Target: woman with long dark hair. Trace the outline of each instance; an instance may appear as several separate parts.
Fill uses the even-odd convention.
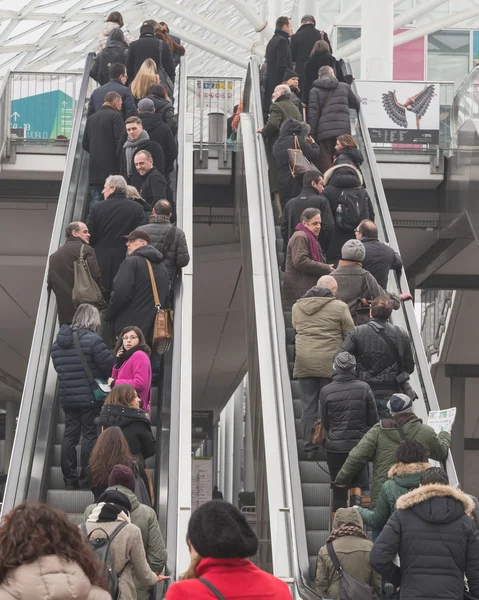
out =
[[[339,81],[344,82],[344,77],[342,71],[336,58],[331,54],[329,45],[326,41],[320,40],[315,42],[311,52],[309,60],[306,62],[305,69],[304,83],[302,91],[302,100],[304,105],[307,105],[309,101],[309,94],[315,80],[318,79],[318,72],[321,67],[325,66],[329,66],[333,68],[336,77]]]
[[[14,508],[2,521],[0,527],[0,599],[5,600],[83,600],[110,600],[111,596],[107,590],[106,582],[100,577],[100,565],[97,561],[93,552],[85,541],[77,527],[69,521],[66,515],[54,507],[43,504],[35,505],[22,504]]]

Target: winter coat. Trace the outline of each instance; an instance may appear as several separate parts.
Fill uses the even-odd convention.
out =
[[[100,408],[101,404],[94,398],[92,386],[88,379],[74,345],[72,327],[63,324],[51,349],[51,355],[54,367],[59,376],[59,395],[62,410],[70,410],[77,409],[88,410],[96,407]],[[114,357],[99,335],[90,330],[78,330],[80,345],[94,378],[108,379],[115,363]]]
[[[126,27],[120,28],[118,23],[106,21],[102,27],[100,31],[98,42],[99,44],[99,51],[101,51],[106,47],[108,39],[111,33],[116,29],[120,29],[123,33],[125,41],[130,44],[132,40],[131,35],[129,31]]]
[[[283,301],[285,305],[291,306],[309,290],[316,285],[319,278],[324,275],[329,274],[331,270],[328,264],[315,261],[311,257],[309,242],[309,237],[304,231],[296,231],[291,238],[288,244],[285,263],[285,275],[283,285]]]
[[[92,584],[78,563],[66,560],[56,555],[40,556],[36,561],[21,565],[9,572],[8,576],[0,585],[0,600],[111,600],[110,593]]]
[[[359,110],[360,102],[347,83],[341,82],[335,77],[326,76],[315,80],[309,95],[307,111],[307,121],[311,128],[311,134],[318,143],[327,139],[335,138],[341,135],[350,133],[350,108]],[[327,106],[324,105],[327,99]]]
[[[128,174],[126,158],[126,149],[120,143],[120,174],[126,179],[128,184],[133,185],[138,190],[140,190],[142,185],[143,179],[136,169],[134,162],[135,155],[140,151],[145,150],[151,153],[153,160],[153,166],[166,176],[165,157],[164,152],[161,146],[158,142],[149,139],[140,143],[134,150],[131,157],[132,165],[130,178]]]
[[[139,117],[142,121],[143,127],[148,133],[151,140],[159,143],[163,150],[165,159],[165,172],[168,173],[172,171],[174,167],[174,163],[177,157],[178,151],[177,144],[169,126],[165,123],[160,115],[156,113],[140,113]]]
[[[178,271],[189,264],[190,258],[186,238],[184,232],[179,228],[168,222],[155,222],[156,218],[154,214],[151,218],[152,222],[147,225],[142,226],[141,229],[145,231],[150,235],[151,241],[151,245],[161,252],[164,258],[164,263],[169,273],[170,281],[173,281]],[[173,226],[175,229],[175,233],[167,248],[164,247],[167,234]]]
[[[381,326],[396,348],[396,328],[386,320],[374,318],[367,323],[354,328],[341,346],[342,349],[356,356],[358,376],[360,380],[367,381],[378,397],[382,395],[386,397],[392,393],[401,391],[395,378],[400,374],[396,358],[390,347],[378,332]],[[410,374],[414,371],[415,365],[410,341],[407,332],[400,328],[400,334],[402,338],[404,355],[403,360],[405,371]]]
[[[400,497],[397,503],[397,509],[391,517],[377,540],[370,556],[371,566],[396,587],[400,586],[400,600],[443,600],[462,599],[464,595],[464,575],[466,576],[470,593],[475,598],[479,597],[479,542],[478,533],[474,522],[466,513],[472,510],[473,504],[469,496],[458,490],[446,485],[430,484],[414,490]],[[393,563],[397,553],[399,555],[400,568]]]
[[[327,42],[330,48],[330,52],[332,52],[330,41],[326,32],[317,30],[311,22],[300,26],[296,32],[291,38],[291,46],[292,60],[294,64],[294,69],[299,77],[301,91],[304,85],[304,78],[305,66],[308,61],[315,42],[322,39]],[[317,70],[316,75],[317,78]]]
[[[89,165],[89,181],[90,185],[103,185],[106,179],[112,174],[118,173],[120,168],[117,152],[118,145],[125,131],[124,119],[121,112],[118,111],[112,106],[105,104],[96,112],[87,119],[82,144],[83,148],[90,154]]]
[[[333,359],[340,347],[342,342],[353,327],[353,323],[347,305],[333,296],[332,292],[325,288],[313,287],[305,297],[299,299],[292,308],[292,324],[296,332],[295,343],[295,357],[294,378],[311,377],[319,377],[330,378],[333,370]]]
[[[304,68],[304,73],[301,90],[303,104],[308,104],[311,90],[315,81],[318,80],[318,70],[324,66],[329,66],[334,69],[335,76],[339,82],[344,82],[344,77],[340,66],[336,58],[329,52],[320,52],[308,58]]]
[[[142,224],[144,219],[142,207],[138,203],[128,199],[119,192],[114,192],[106,200],[98,202],[91,206],[87,221],[87,225],[91,234],[90,243],[95,249],[102,276],[103,286],[108,293],[112,290],[114,279],[120,266],[126,255],[126,244],[123,236],[127,235]]]
[[[140,530],[147,561],[152,571],[161,573],[166,565],[167,553],[156,514],[153,508],[139,502],[138,498],[130,489],[120,485],[107,487],[107,491],[117,490],[127,496],[131,505],[130,519],[132,524],[137,526]],[[134,577],[138,600],[148,600],[148,593],[147,589],[139,584]],[[97,504],[91,504],[85,509],[83,517],[86,520]]]
[[[301,99],[301,95],[300,91],[297,87],[293,86],[289,86],[291,91],[291,100],[295,106],[298,110],[301,116],[301,120],[303,120],[303,107]]]
[[[152,375],[150,359],[148,355],[142,350],[137,350],[128,359],[124,361],[120,367],[114,366],[112,372],[112,376],[115,381],[115,385],[126,384],[132,385],[135,389],[140,400],[143,410],[148,410],[150,402],[150,395]],[[146,451],[150,452],[153,447],[149,446]],[[140,428],[136,427],[135,432],[137,434]],[[138,413],[137,417],[144,416]],[[154,452],[150,456],[154,454]]]
[[[334,167],[341,164],[349,164],[354,166],[359,170],[364,160],[363,156],[361,152],[358,148],[351,147],[347,147],[339,152],[335,151],[334,153],[333,160]]]
[[[302,114],[295,105],[291,99],[281,95],[276,101],[271,104],[269,117],[262,131],[263,136],[269,140],[271,147],[272,147],[278,138],[282,124],[288,119],[293,119],[300,122],[302,121]]]
[[[127,60],[127,70],[129,81],[133,81],[145,60],[149,58],[155,61],[157,68],[159,67],[160,49],[160,44],[162,47],[162,66],[169,77],[174,83],[175,75],[175,69],[169,45],[160,40],[152,33],[143,33],[138,40],[132,42],[129,48]]]
[[[332,383],[322,388],[319,397],[321,419],[327,432],[327,440],[325,447],[329,452],[348,453],[358,443],[371,427],[378,422],[378,412],[374,396],[368,384],[362,381],[358,381],[354,372],[339,370],[333,373]]]
[[[374,511],[359,507],[358,508],[364,523],[369,526],[378,529],[383,527],[386,523],[391,515],[396,509],[396,501],[403,495],[414,489],[419,487],[422,474],[432,466],[428,463],[397,463],[392,466],[388,473],[388,480],[383,484],[374,509]]]
[[[316,164],[319,158],[319,146],[315,143],[309,144],[306,140],[307,134],[307,126],[302,122],[292,119],[288,119],[282,124],[279,136],[273,147],[273,153],[276,164],[278,184],[281,203],[283,205],[292,198],[300,194],[302,187],[302,178],[293,178],[290,171],[288,149],[294,148],[294,140],[296,135],[300,148],[304,155],[311,163]]]
[[[128,48],[124,38],[124,32],[119,28],[115,28],[110,35],[108,45],[101,50],[96,56],[90,72],[90,77],[102,85],[106,84],[110,79],[109,69],[110,65],[117,63],[126,64]]]
[[[87,114],[88,118],[102,107],[104,103],[104,99],[107,93],[113,91],[118,93],[122,98],[122,112],[125,119],[131,116],[137,116],[137,107],[133,96],[129,87],[125,86],[117,79],[111,79],[109,82],[95,89],[92,93],[90,97]]]
[[[143,220],[142,225],[144,225],[148,223],[151,215],[152,210],[149,204],[141,197],[139,198],[130,198],[137,203],[142,207],[143,213]]]
[[[321,230],[318,238],[321,246],[327,254],[329,242],[334,226],[334,221],[331,212],[330,206],[327,198],[320,194],[310,185],[304,185],[299,196],[293,198],[287,202],[283,209],[281,225],[281,232],[284,244],[283,251],[285,252],[290,238],[293,234],[297,225],[301,222],[301,215],[304,210],[308,208],[318,208],[321,212]]]
[[[70,324],[76,311],[73,304],[72,295],[74,283],[74,264],[79,258],[82,245],[84,245],[83,251],[83,255],[88,265],[92,277],[101,290],[102,288],[102,281],[101,274],[95,251],[89,244],[85,244],[80,238],[75,238],[69,239],[55,252],[49,258],[49,269],[47,279],[47,286],[55,292],[58,314],[58,318],[60,325],[65,323]]]
[[[359,300],[363,298],[370,298],[374,299],[378,296],[388,296],[393,304],[393,307],[396,311],[400,306],[400,301],[397,295],[388,293],[379,286],[377,282],[371,274],[363,269],[360,263],[349,261],[340,261],[339,265],[332,274],[338,284],[338,289],[337,296],[342,300],[348,304],[351,314],[354,320]]]
[[[401,274],[403,263],[399,254],[393,250],[390,246],[375,239],[364,237],[360,239],[364,245],[366,252],[366,256],[362,263],[364,269],[368,271],[374,276],[378,283],[383,289],[387,289],[389,271],[394,270],[399,278]]]
[[[265,57],[267,65],[267,71],[265,85],[264,103],[263,105],[266,109],[270,106],[273,92],[276,86],[284,82],[284,76],[286,69],[292,69],[293,65],[289,40],[289,35],[281,29],[276,29],[274,35],[268,43],[266,48]]]
[[[165,307],[169,289],[168,271],[163,263],[163,256],[153,246],[149,245],[139,248],[123,261],[113,282],[113,291],[107,311],[107,320],[114,322],[115,335],[119,334],[124,327],[135,325],[141,329],[145,337],[147,344],[151,346],[153,334],[154,321],[157,311],[155,304],[148,267],[145,259],[149,260],[152,266],[161,305]]]
[[[332,542],[333,548],[344,571],[360,583],[373,587],[378,597],[381,597],[381,580],[379,576],[371,567],[369,560],[369,556],[374,544],[366,539],[350,535],[340,537]],[[339,600],[340,596],[339,575],[334,567],[325,544],[319,551],[315,581],[317,590],[320,595],[335,600]],[[356,510],[340,508],[337,512],[333,522],[333,530],[349,525],[363,527],[362,519]]]
[[[105,429],[112,426],[116,426],[120,427],[129,446],[131,453],[137,458],[145,460],[150,457],[155,455],[156,449],[156,441],[152,433],[151,424],[147,416],[143,410],[120,405],[105,404],[102,408],[100,415],[94,420],[99,434]],[[139,378],[137,374],[141,374],[141,364],[133,376],[133,379],[127,377],[127,370],[130,370],[130,364],[127,369],[123,369],[121,377],[122,381],[128,379],[132,385],[138,385]],[[132,360],[130,359],[123,364],[120,370]],[[114,370],[119,379],[118,370],[115,366]],[[143,380],[147,380],[147,377],[141,377],[141,383],[143,384]],[[142,351],[138,351],[133,354],[133,358]],[[143,385],[141,392],[145,392]],[[119,385],[116,379],[114,384]]]
[[[262,599],[291,600],[291,594],[286,583],[260,569],[247,559],[231,558],[233,559],[203,558],[196,568],[197,579],[190,579],[174,583],[169,587],[166,596],[166,600],[211,600],[212,592],[197,578],[203,578],[212,583],[225,598],[233,598],[237,600],[257,600]]]
[[[149,94],[146,98],[153,100],[155,107],[155,113],[161,116],[163,122],[169,126],[173,136],[176,136],[178,127],[177,117],[174,112],[174,107],[170,100],[158,95],[154,94]]]
[[[450,433],[444,431],[437,434],[430,426],[423,424],[422,420],[417,417],[412,413],[397,413],[393,419],[384,419],[372,427],[359,443],[354,447],[336,478],[335,483],[340,484],[346,484],[370,462],[373,462],[373,475],[370,492],[371,504],[373,509],[382,485],[386,481],[389,470],[396,461],[396,454],[401,438],[396,426],[397,423],[401,423],[403,432],[406,439],[417,441],[424,446],[426,457],[438,461],[444,461],[447,456],[451,441]]]
[[[150,208],[150,213],[151,215],[151,210],[159,200],[166,199],[168,185],[162,172],[154,167],[142,177],[142,181],[139,190],[141,196]]]
[[[157,575],[152,571],[147,562],[140,529],[132,523],[127,523],[125,527],[116,535],[110,544],[113,572],[122,574],[119,580],[119,587],[121,600],[137,600],[135,581],[143,587],[154,586],[158,581]],[[94,538],[105,538],[105,534],[110,535],[121,523],[120,521],[92,522],[85,522],[87,534],[96,529]],[[104,533],[97,528],[103,529]]]
[[[163,32],[157,30],[155,33],[156,37],[161,40],[169,46],[175,68],[180,63],[179,58],[185,55],[186,51],[184,47],[180,42],[181,42],[180,38],[171,35],[163,31]]]

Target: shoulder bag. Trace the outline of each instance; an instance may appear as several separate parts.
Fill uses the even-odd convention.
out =
[[[207,580],[203,578],[198,578],[198,580],[210,590],[218,600],[225,600],[224,596],[219,591],[212,583]]]
[[[304,155],[299,142],[298,137],[294,134],[294,148],[289,148],[288,150],[289,166],[292,178],[298,179],[302,178],[306,172],[317,169]]]
[[[157,352],[161,343],[166,340],[170,342],[173,338],[173,318],[171,309],[163,309],[162,310],[155,279],[151,264],[149,260],[145,259],[148,267],[155,304],[157,311],[155,318],[154,327],[152,346],[152,351]]]
[[[324,446],[326,442],[327,438],[326,431],[324,425],[320,419],[319,419],[314,422],[312,429],[311,442],[314,445]]]
[[[77,308],[80,304],[85,303],[92,304],[101,307],[104,305],[104,300],[102,292],[92,276],[87,262],[84,257],[84,248],[85,244],[81,244],[80,257],[74,263],[74,283],[72,291],[72,299],[74,307]]]
[[[162,64],[163,44],[165,43],[161,40],[157,40],[159,41],[159,55],[158,74],[160,78],[161,83],[167,87],[168,93],[169,98],[173,99],[174,91],[174,85],[171,79],[165,70]]]
[[[165,256],[166,252],[168,252],[174,240],[176,232],[176,226],[172,225],[168,230],[165,237],[162,245],[160,250],[159,251]]]
[[[370,586],[359,582],[353,577],[345,572],[342,568],[333,546],[332,542],[327,542],[326,547],[334,567],[339,576],[339,600],[378,600],[374,589]]]
[[[92,387],[93,395],[98,402],[103,402],[106,397],[110,392],[111,388],[104,379],[95,379],[89,366],[81,347],[77,331],[72,331],[74,345],[88,380]]]

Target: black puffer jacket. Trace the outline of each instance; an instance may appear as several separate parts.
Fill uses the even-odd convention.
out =
[[[334,165],[347,164],[351,164],[355,166],[358,170],[364,161],[363,155],[359,149],[353,147],[345,148],[339,152],[335,152],[333,159]]]
[[[358,99],[347,83],[339,82],[337,78],[328,76],[318,79],[314,82],[309,95],[307,114],[307,121],[311,128],[311,134],[318,143],[323,140],[337,137],[341,135],[350,133],[350,108],[359,110],[360,104]],[[325,102],[328,97],[331,92],[327,105],[323,108]]]
[[[356,445],[373,425],[378,422],[378,413],[374,396],[368,384],[358,380],[353,372],[339,370],[333,375],[332,383],[322,388],[319,399],[321,418],[328,433],[328,437],[325,447],[329,452],[347,453]]]
[[[186,238],[184,232],[179,228],[175,226],[175,235],[170,234],[171,243],[168,239],[168,247],[165,247],[166,236],[172,227],[171,222],[158,222],[158,218],[155,214],[150,217],[150,223],[141,227],[142,230],[147,231],[150,236],[152,245],[163,254],[164,259],[164,263],[168,271],[171,282],[175,278],[177,271],[188,265],[190,258]]]
[[[153,436],[150,422],[144,411],[135,408],[118,405],[107,404],[103,406],[100,414],[95,420],[98,430],[99,435],[103,429],[114,426],[120,427],[129,445],[131,453],[138,458],[147,460],[146,459],[154,455],[156,451],[156,442]]]
[[[303,87],[301,88],[302,92],[302,97],[303,103],[307,105],[309,101],[310,92],[313,86],[313,84],[318,78],[318,72],[321,67],[325,66],[329,66],[333,68],[336,77],[340,82],[344,82],[344,76],[336,58],[328,52],[320,52],[309,58],[308,59],[305,66],[305,70]]]
[[[174,108],[172,103],[168,100],[156,94],[150,94],[146,97],[153,101],[155,106],[155,112],[160,115],[163,121],[169,126],[173,136],[176,136],[178,128],[177,117],[174,113]]]
[[[54,367],[59,377],[59,392],[60,402],[62,410],[77,409],[90,409],[101,404],[94,399],[92,387],[86,375],[74,345],[72,328],[68,325],[62,325],[51,350],[51,355]],[[81,347],[94,378],[108,379],[111,375],[116,360],[99,335],[89,330],[77,330]]]
[[[393,513],[376,542],[370,554],[370,563],[372,568],[395,586],[401,588],[400,593],[401,600],[461,600],[464,596],[464,574],[467,578],[469,590],[473,597],[479,597],[479,543],[478,532],[473,519],[465,514],[473,511],[473,503],[470,497],[460,491],[449,486],[434,484],[430,484],[416,489],[400,497],[396,504],[397,510]],[[400,567],[394,564],[395,555],[399,553]]]
[[[358,368],[358,376],[360,380],[368,382],[375,394],[379,396],[383,391],[385,395],[400,391],[395,378],[399,374],[396,358],[388,344],[377,332],[382,327],[396,347],[396,331],[394,326],[382,319],[372,319],[369,323],[355,327],[349,334],[340,348],[352,354],[356,357]],[[410,341],[406,332],[400,328],[403,343],[403,350],[404,354],[403,361],[406,372],[410,374],[414,371],[415,365]]]
[[[273,149],[273,154],[276,162],[278,183],[281,202],[284,204],[293,197],[298,196],[302,188],[302,181],[300,178],[294,179],[291,174],[289,163],[288,149],[294,148],[294,137],[297,136],[300,147],[304,155],[311,163],[316,164],[319,157],[319,146],[315,143],[309,144],[306,140],[308,133],[308,129],[305,123],[297,121],[293,119],[286,119],[281,126],[279,137],[275,143]]]

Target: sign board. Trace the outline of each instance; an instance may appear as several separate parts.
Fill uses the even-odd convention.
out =
[[[225,113],[232,111],[234,104],[234,86],[232,80],[212,80],[198,79],[196,82],[196,106],[205,109],[222,109]]]
[[[392,81],[388,82],[358,81],[357,88],[361,103],[361,109],[367,124],[372,143],[429,144],[439,144],[440,109],[439,98],[439,84],[423,82],[404,82]]]
[[[192,457],[191,482],[191,507],[192,512],[202,504],[212,499],[213,479],[213,472],[212,467],[213,463],[211,457]]]
[[[47,140],[56,139],[59,135],[70,140],[73,121],[73,98],[62,91],[57,90],[49,92],[11,100],[11,121],[10,125],[12,136],[18,129],[17,137],[29,139],[42,139]]]

